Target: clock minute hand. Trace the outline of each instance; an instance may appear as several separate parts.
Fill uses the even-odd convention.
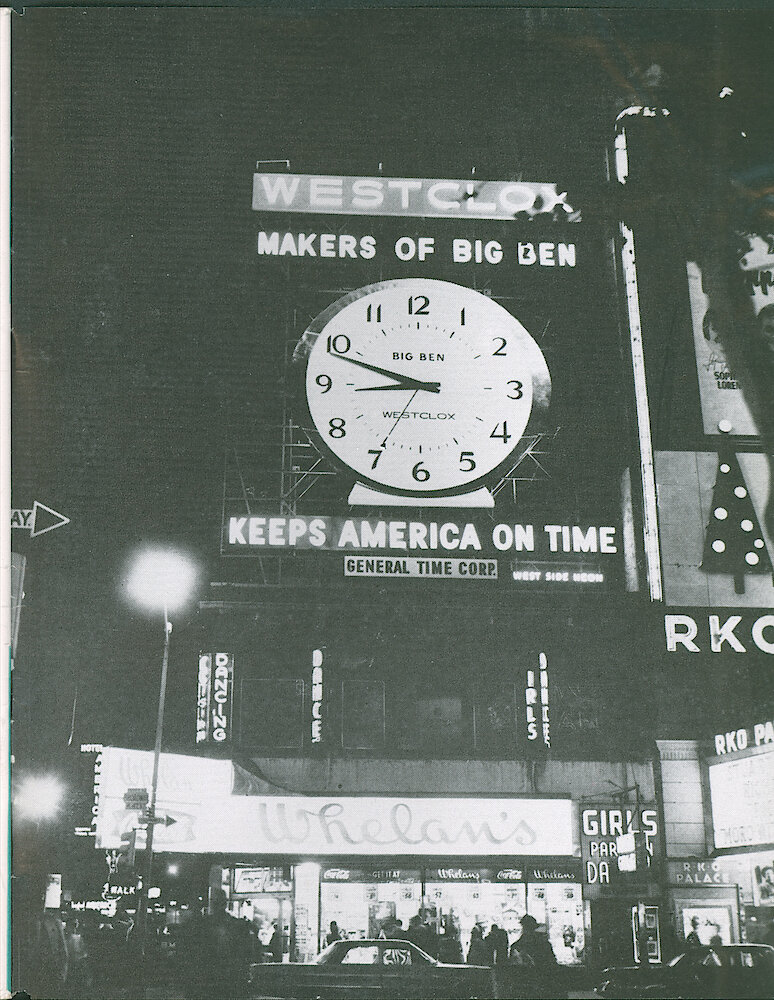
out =
[[[390,371],[381,367],[352,358],[342,354],[335,354],[334,356],[355,365],[393,379],[402,384],[399,388],[408,388],[417,390],[422,389],[433,392],[440,392],[440,385],[436,382],[420,381],[401,374]]]

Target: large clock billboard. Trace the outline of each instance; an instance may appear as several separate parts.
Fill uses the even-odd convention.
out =
[[[253,176],[252,206],[258,324],[267,346],[254,391],[265,399],[281,385],[281,433],[272,454],[271,433],[249,435],[243,421],[227,456],[221,551],[228,555],[330,559],[328,579],[362,577],[448,578],[541,590],[605,592],[639,587],[632,494],[627,372],[619,346],[616,297],[608,242],[602,220],[586,219],[573,193],[552,182],[366,177],[261,172]],[[266,375],[266,357],[273,351],[272,375]]]

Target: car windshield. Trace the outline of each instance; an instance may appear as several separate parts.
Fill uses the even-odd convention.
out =
[[[667,963],[669,968],[684,967],[689,968],[696,965],[703,964],[714,952],[706,946],[693,948],[689,951],[680,954],[676,956]]]
[[[433,965],[440,964],[435,959],[418,948],[403,941],[382,941],[378,942],[368,941],[353,940],[334,942],[321,951],[319,955],[313,960],[313,964],[323,965],[332,964],[361,964],[365,956],[363,949],[367,947],[380,949],[387,953],[372,964],[408,964],[425,963]],[[355,954],[348,961],[348,956],[354,949],[364,953],[359,956]],[[402,954],[405,949],[407,954]]]
[[[766,949],[737,947],[738,948],[724,948],[719,953],[720,962],[725,966],[736,968],[755,968],[770,971],[774,968],[774,952],[770,952]]]
[[[336,953],[342,951],[343,942],[334,942],[322,950],[318,956],[313,960],[313,964],[326,964],[334,960]]]

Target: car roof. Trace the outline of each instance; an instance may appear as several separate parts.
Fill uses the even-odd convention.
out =
[[[371,938],[353,938],[349,939],[341,939],[334,943],[340,945],[372,945],[393,946],[397,944],[408,945],[418,947],[407,939],[399,938],[379,938],[375,939]]]
[[[736,943],[718,946],[725,950],[736,949],[750,950],[751,949],[762,949],[772,951],[774,951],[774,946],[771,945],[764,942],[751,942],[747,943]]]

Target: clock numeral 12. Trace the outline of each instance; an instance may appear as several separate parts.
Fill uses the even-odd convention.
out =
[[[499,424],[496,424],[490,435],[490,438],[495,438],[502,439],[503,443],[507,443],[512,436],[507,432],[507,421],[503,421],[502,426],[502,432],[498,433]]]
[[[429,315],[429,297],[422,295],[415,296],[410,296],[408,300],[408,315],[420,315],[424,316]]]

